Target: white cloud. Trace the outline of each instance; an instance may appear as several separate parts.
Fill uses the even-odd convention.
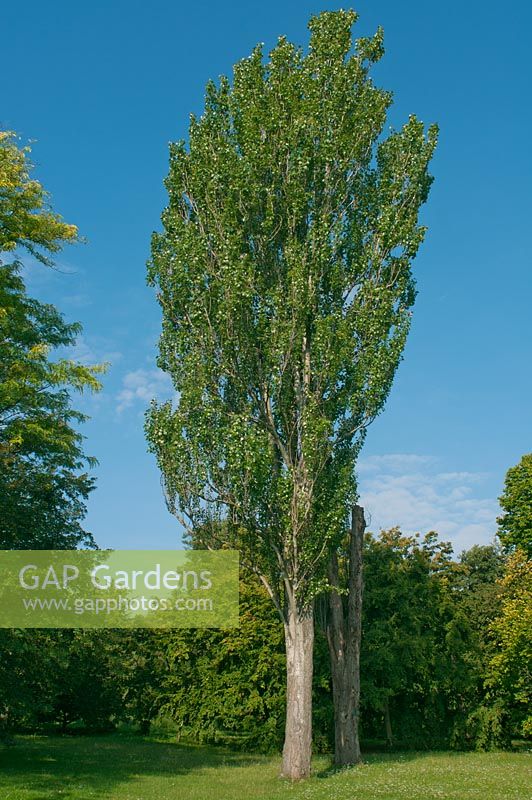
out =
[[[361,460],[358,467],[358,472],[374,472],[378,470],[403,471],[408,468],[417,467],[433,463],[437,460],[431,456],[399,453],[397,454],[391,454],[375,455],[369,456]]]
[[[80,335],[77,339],[75,345],[69,348],[65,348],[65,356],[86,365],[90,365],[102,363],[108,363],[112,365],[121,360],[122,353],[112,349],[112,343],[101,337],[87,337]]]
[[[172,385],[170,377],[165,373],[158,369],[143,369],[141,368],[127,373],[123,379],[123,387],[118,396],[117,411],[120,413],[136,404],[140,402],[144,407],[154,398],[169,397],[172,393]]]
[[[92,300],[87,293],[76,293],[78,294],[67,295],[63,296],[61,302],[62,306],[67,306],[73,308],[84,308],[88,306],[92,305]]]
[[[482,487],[488,476],[484,473],[462,471],[450,472],[438,471],[438,461],[435,457],[412,454],[387,454],[380,456],[372,456],[362,460],[359,467],[360,483],[360,501],[365,509],[369,528],[374,531],[399,525],[405,533],[437,531],[443,539],[450,540],[458,553],[476,543],[487,543],[492,541],[496,528],[496,518],[499,512],[496,498],[482,496]]]

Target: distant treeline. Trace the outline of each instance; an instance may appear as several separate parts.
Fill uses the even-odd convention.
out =
[[[361,730],[363,746],[477,749],[511,746],[511,740],[531,736],[530,699],[530,562],[521,550],[505,557],[495,546],[474,546],[454,561],[450,548],[432,532],[422,539],[393,530],[366,536],[364,562],[363,641],[361,660]],[[199,741],[272,751],[282,747],[285,706],[285,658],[282,626],[267,595],[245,575],[241,583],[240,627],[228,630],[40,631],[0,630],[0,725],[5,736],[17,731],[110,729],[122,723],[132,724],[145,734],[156,719],[170,719],[178,734]],[[318,602],[314,690],[314,740],[319,750],[331,749],[333,730],[328,648],[320,626],[320,608]]]

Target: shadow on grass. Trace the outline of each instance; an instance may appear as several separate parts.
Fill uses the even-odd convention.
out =
[[[192,772],[227,767],[244,767],[264,763],[264,757],[251,754],[236,753],[220,747],[199,746],[115,734],[98,737],[17,737],[16,746],[0,748],[0,797],[8,789],[29,792],[32,798],[46,800],[57,797],[78,800],[86,795],[93,797],[106,797],[115,786],[147,776],[176,777]]]

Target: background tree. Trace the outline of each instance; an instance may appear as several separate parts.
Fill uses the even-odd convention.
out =
[[[2,629],[0,633],[0,741],[11,741],[13,731],[22,730],[35,730],[39,720],[39,714],[47,709],[51,693],[49,689],[51,672],[49,668],[49,632],[20,630]]]
[[[78,425],[86,417],[71,407],[70,391],[99,390],[97,376],[102,367],[87,367],[65,358],[50,359],[50,351],[74,344],[80,325],[67,323],[55,308],[28,297],[20,272],[20,257],[26,251],[45,265],[52,265],[52,257],[64,244],[77,240],[77,227],[65,223],[48,206],[46,193],[40,183],[30,176],[29,148],[19,147],[13,134],[0,131],[0,549],[49,548],[67,548],[93,544],[92,536],[81,527],[87,497],[94,483],[85,468],[94,461],[84,457]],[[53,632],[2,630],[0,638],[0,734],[13,726],[35,723],[39,713],[48,709],[52,691],[48,683],[54,673],[50,660],[55,641]]]
[[[185,525],[206,528],[210,520],[226,519],[227,543],[238,540],[243,563],[260,576],[283,620],[287,655],[287,707],[283,773],[294,779],[310,773],[313,628],[313,597],[325,587],[329,555],[342,538],[350,506],[356,498],[354,465],[367,427],[383,407],[405,344],[415,292],[410,267],[425,233],[418,223],[419,206],[426,200],[431,181],[427,169],[436,141],[435,127],[426,136],[423,124],[413,117],[401,130],[381,139],[391,95],[373,85],[368,70],[382,55],[382,33],[351,43],[355,13],[341,11],[312,17],[310,47],[307,55],[282,37],[265,65],[260,47],[235,67],[233,80],[208,85],[204,115],[191,119],[188,148],[183,141],[170,146],[169,204],[163,215],[164,232],[153,236],[149,281],[156,286],[164,317],[158,364],[171,375],[179,398],[177,406],[153,404],[147,419],[147,436],[162,471],[168,504]]]
[[[502,606],[500,615],[496,617],[491,626],[497,646],[489,665],[486,678],[487,687],[490,691],[492,703],[500,702],[506,729],[506,744],[511,738],[524,737],[532,739],[532,562],[523,550],[518,548],[509,558],[504,575],[500,581],[501,598]]]
[[[529,735],[526,708],[528,673],[529,583],[522,555],[500,584],[500,553],[493,547],[474,547],[452,561],[447,546],[435,537],[408,537],[396,529],[364,537],[365,578],[364,611],[366,631],[361,650],[362,676],[361,736],[364,748],[426,749],[447,747],[483,750],[510,746],[511,739]],[[29,732],[108,729],[125,722],[144,734],[159,717],[186,739],[264,752],[277,751],[282,744],[286,694],[283,626],[265,590],[248,576],[241,586],[241,626],[232,630],[111,631],[4,631],[0,664],[0,695],[10,701],[2,706],[0,727]],[[333,677],[326,638],[318,627],[314,660],[313,703],[314,742],[319,750],[329,753],[335,737],[331,703]],[[342,556],[338,568],[345,569]]]
[[[114,671],[114,686],[118,685],[118,693],[120,700],[120,717],[138,725],[139,734],[149,734],[152,723],[168,699],[168,686],[172,678],[170,662],[168,655],[168,632],[163,630],[135,629],[130,631],[126,630],[114,630],[113,647],[115,664]]]
[[[42,263],[52,266],[53,262],[49,254],[59,252],[64,243],[76,241],[78,237],[77,227],[63,222],[60,216],[53,212],[47,204],[48,196],[41,184],[30,175],[32,165],[29,159],[30,147],[18,147],[14,133],[7,131],[0,131],[0,252],[12,252],[21,248],[29,252]]]
[[[364,579],[363,632],[361,662],[361,677],[366,736],[385,737],[388,747],[398,738],[404,744],[415,736],[418,744],[424,740],[434,740],[437,721],[442,719],[435,705],[441,699],[447,661],[445,655],[446,623],[450,620],[457,621],[445,608],[445,585],[439,574],[452,568],[450,545],[438,541],[436,534],[432,533],[423,538],[403,535],[397,527],[376,536],[367,535],[364,556]],[[424,705],[427,713],[418,713]],[[434,728],[427,729],[432,720]]]
[[[82,447],[83,437],[77,426],[87,417],[71,407],[70,391],[97,390],[101,387],[96,377],[101,367],[88,367],[67,359],[50,360],[50,349],[73,345],[80,330],[79,324],[68,324],[53,306],[43,304],[28,297],[16,265],[0,265],[0,547],[6,549],[74,548],[79,544],[92,544],[92,537],[80,526],[85,513],[85,501],[94,484],[84,465],[94,465],[94,459],[85,458]]]
[[[167,651],[170,667],[165,684],[166,702],[162,710],[171,715],[182,734],[203,742],[224,744],[266,751],[277,749],[282,740],[285,703],[285,660],[283,628],[267,594],[254,579],[241,581],[240,606],[240,620],[238,628],[226,630],[178,630],[167,633]]]
[[[475,545],[460,555],[458,570],[454,574],[450,587],[456,607],[455,614],[459,614],[466,620],[469,631],[468,640],[469,647],[468,656],[468,665],[476,679],[472,690],[477,696],[479,703],[484,694],[484,681],[487,665],[493,654],[495,643],[491,628],[492,624],[501,611],[501,595],[499,581],[504,574],[505,560],[500,548],[492,545]]]
[[[48,684],[47,705],[40,711],[39,718],[43,723],[56,723],[63,734],[74,725],[89,730],[109,730],[123,709],[120,677],[125,671],[122,658],[127,649],[118,647],[116,639],[120,642],[120,632],[99,631],[68,629],[48,631],[48,640],[45,644],[46,670]]]
[[[510,552],[518,548],[522,549],[528,556],[532,558],[532,453],[523,456],[519,464],[509,469],[506,476],[504,492],[500,499],[500,504],[504,512],[498,519],[499,528],[498,535],[505,549]]]
[[[77,324],[68,324],[54,307],[28,297],[20,272],[20,260],[7,264],[0,261],[0,548],[47,548],[76,547],[79,543],[92,544],[91,536],[82,529],[81,522],[85,512],[84,502],[95,484],[84,468],[95,461],[84,457],[78,424],[86,417],[71,407],[70,391],[99,390],[97,376],[103,367],[88,367],[66,358],[50,359],[51,350],[73,345],[82,328]],[[77,236],[76,227],[65,223],[46,206],[47,197],[41,185],[29,176],[28,148],[17,148],[13,135],[3,132],[0,136],[0,253],[28,251],[43,263],[52,265],[50,254],[59,251],[63,243],[74,241]]]
[[[489,628],[500,610],[498,579],[503,567],[500,553],[492,546],[476,546],[463,553],[458,561],[452,558],[450,545],[439,540],[435,532],[421,537],[404,536],[396,527],[377,536],[367,535],[364,549],[364,573],[363,634],[361,656],[362,710],[362,734],[365,742],[385,740],[387,747],[397,746],[414,748],[453,747],[460,749],[483,749],[504,744],[498,726],[498,709],[486,694],[485,682],[489,661],[494,651],[494,637]]]

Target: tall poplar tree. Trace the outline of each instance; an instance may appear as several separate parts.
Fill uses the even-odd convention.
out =
[[[355,463],[368,425],[382,409],[405,344],[415,292],[410,266],[425,234],[418,222],[418,210],[427,197],[431,181],[427,170],[437,135],[412,116],[402,129],[382,137],[391,95],[373,84],[368,71],[383,54],[383,32],[352,42],[351,29],[357,15],[353,11],[326,12],[311,18],[308,54],[281,37],[266,62],[260,46],[235,66],[232,82],[225,78],[207,85],[204,114],[190,120],[189,141],[172,144],[162,233],[153,234],[149,280],[156,288],[164,316],[158,364],[172,376],[178,399],[176,403],[153,404],[147,416],[147,437],[161,467],[168,506],[189,528],[223,535],[223,543],[238,542],[243,564],[260,576],[284,622],[287,659],[287,706],[283,774],[295,780],[310,772],[313,629],[313,599],[326,588],[328,560],[344,534],[347,514],[356,497]]]

